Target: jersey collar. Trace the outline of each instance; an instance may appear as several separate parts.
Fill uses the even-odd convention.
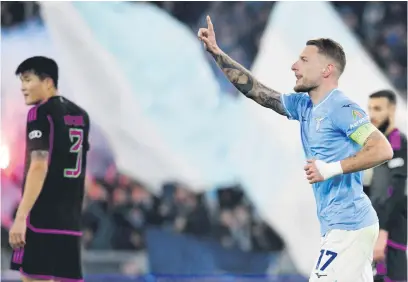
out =
[[[320,102],[316,105],[313,105],[313,110],[315,110],[321,105],[328,100],[331,95],[336,91],[339,89],[336,88],[334,89],[327,94],[325,98]]]

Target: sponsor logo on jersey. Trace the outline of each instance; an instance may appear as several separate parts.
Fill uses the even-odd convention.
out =
[[[42,136],[42,132],[39,130],[34,130],[30,132],[28,136],[30,140],[37,138],[41,138]]]
[[[353,129],[360,126],[361,125],[369,121],[369,117],[367,116],[364,117],[362,116],[363,117],[350,125],[350,129]]]
[[[356,110],[352,110],[352,115],[354,120],[357,120],[363,118],[364,115],[360,112]]]

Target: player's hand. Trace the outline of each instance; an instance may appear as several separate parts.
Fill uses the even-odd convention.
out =
[[[373,260],[376,262],[380,262],[385,260],[385,252],[387,244],[388,236],[388,232],[384,230],[380,230],[378,238],[374,249]]]
[[[26,224],[26,220],[18,219],[16,219],[11,228],[9,232],[9,242],[10,246],[14,249],[18,249],[24,247],[26,239],[26,228],[27,228]]]
[[[209,53],[214,54],[220,54],[221,50],[218,46],[216,42],[216,39],[213,25],[211,21],[210,16],[207,15],[207,28],[200,28],[197,35],[200,41],[204,42],[204,46]]]
[[[315,158],[311,160],[307,160],[307,164],[305,165],[304,169],[306,173],[307,178],[310,184],[311,184],[323,181],[325,180],[317,167]]]
[[[334,176],[342,174],[343,172],[342,166],[340,161],[329,163],[327,163],[321,160],[317,160],[313,159],[307,161],[307,165],[304,168],[305,171],[310,184],[321,182],[333,177]]]

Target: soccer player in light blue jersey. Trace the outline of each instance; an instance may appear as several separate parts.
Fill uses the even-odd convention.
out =
[[[307,162],[305,166],[306,177],[312,185],[317,205],[317,214],[320,222],[322,239],[320,252],[309,280],[315,282],[362,282],[373,281],[372,268],[373,249],[379,233],[378,217],[368,198],[363,192],[362,171],[380,164],[391,159],[393,155],[392,147],[382,133],[372,124],[364,111],[338,88],[338,81],[345,68],[346,58],[342,47],[333,40],[324,38],[309,40],[299,58],[291,67],[296,77],[295,94],[282,94],[262,84],[247,70],[227,55],[217,46],[214,29],[209,17],[207,17],[207,28],[201,28],[198,33],[199,38],[226,76],[238,90],[261,105],[289,118],[300,122],[302,143]]]

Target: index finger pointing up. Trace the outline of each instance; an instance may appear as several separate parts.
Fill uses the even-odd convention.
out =
[[[213,30],[213,24],[212,23],[209,15],[207,15],[207,22],[208,28],[209,30]]]

